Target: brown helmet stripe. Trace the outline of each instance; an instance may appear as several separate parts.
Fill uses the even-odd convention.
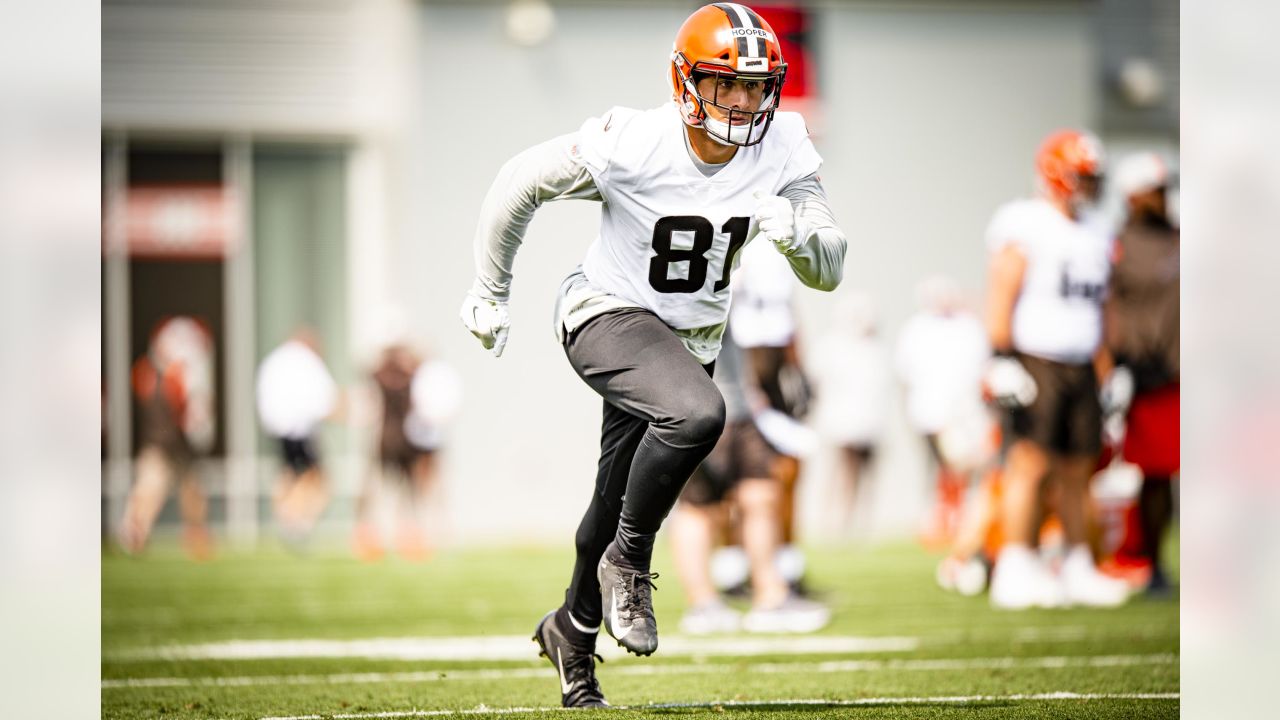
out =
[[[744,27],[742,18],[739,15],[732,4],[724,3],[716,3],[714,6],[724,12],[728,18],[733,28],[740,28]],[[741,35],[736,38],[738,57],[746,57],[750,55],[747,37]]]
[[[764,25],[763,21],[755,11],[744,5],[737,5],[743,10],[747,17],[751,27],[759,29],[763,29]],[[758,56],[763,57],[767,54],[767,46],[764,38],[757,36],[755,39],[757,44],[758,52]]]

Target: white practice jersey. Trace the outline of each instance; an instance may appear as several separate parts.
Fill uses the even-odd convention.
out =
[[[531,148],[505,164],[486,197],[476,235],[477,283],[472,292],[503,301],[509,296],[514,257],[534,212],[542,202],[561,199],[601,200],[601,227],[582,264],[563,282],[556,312],[556,331],[559,339],[602,312],[625,307],[646,308],[674,329],[688,350],[703,364],[714,360],[719,350],[730,304],[730,278],[739,251],[757,232],[752,219],[757,202],[754,193],[788,197],[796,211],[796,231],[803,244],[786,258],[796,276],[808,286],[829,290],[839,283],[846,243],[831,217],[824,192],[815,175],[821,163],[800,114],[778,112],[765,139],[755,146],[739,148],[732,160],[708,173],[696,165],[686,144],[685,127],[673,103],[645,111],[617,107],[585,123],[579,131]]]
[[[674,329],[688,329],[720,324],[727,319],[733,256],[749,239],[756,192],[775,196],[789,183],[815,173],[822,162],[809,139],[803,119],[798,114],[778,112],[764,142],[740,149],[724,168],[708,178],[694,165],[684,140],[683,122],[672,103],[645,112],[615,107],[602,118],[588,120],[580,129],[578,151],[604,199],[599,236],[589,249],[582,270],[592,284],[651,311]]]
[[[807,357],[807,364],[814,379],[816,400],[811,422],[821,436],[838,445],[872,446],[880,442],[889,424],[890,392],[894,385],[888,349],[877,336],[854,333],[849,328],[837,327],[820,337]]]
[[[972,406],[981,404],[981,382],[991,353],[986,331],[978,318],[969,312],[942,314],[922,310],[910,318],[899,335],[895,361],[897,372],[906,389],[906,414],[913,428],[923,434],[939,433],[969,411]]]
[[[1058,362],[1076,364],[1089,362],[1100,345],[1102,334],[1102,305],[1110,271],[1111,239],[1090,227],[1066,217],[1045,199],[1029,199],[1008,203],[997,210],[987,231],[987,248],[994,253],[1011,244],[1017,247],[1027,260],[1023,284],[1014,308],[1012,326],[1012,344],[1017,351]]]
[[[294,439],[304,439],[312,435],[321,421],[332,413],[337,399],[337,386],[321,358],[308,346],[295,340],[289,340],[269,353],[259,367],[257,382],[257,401],[260,419],[265,430],[273,436]]]

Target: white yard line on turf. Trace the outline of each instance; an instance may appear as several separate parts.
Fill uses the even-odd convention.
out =
[[[615,706],[619,709],[645,710],[711,708],[740,708],[833,707],[908,704],[964,704],[980,702],[991,702],[1131,700],[1180,700],[1180,693],[1082,693],[1060,692],[1029,694],[916,697],[882,697],[841,700],[813,699],[790,699],[747,701],[720,701],[689,703],[667,703],[638,706]],[[321,715],[282,716],[266,717],[261,720],[358,720],[386,718],[457,716],[484,714],[512,714],[561,711],[566,709],[559,707],[527,707],[491,708],[483,705],[472,709],[452,710],[423,710]]]
[[[235,640],[198,644],[124,648],[106,651],[105,660],[117,662],[156,660],[233,660],[295,658],[357,658],[393,660],[452,661],[519,660],[529,658],[530,639],[524,635],[480,637],[420,637],[337,640],[303,638],[286,640]],[[1108,630],[1081,626],[1032,627],[1003,630],[953,630],[921,636],[825,636],[802,638],[692,638],[676,636],[663,638],[663,653],[667,655],[711,656],[728,655],[755,656],[767,654],[834,654],[913,651],[923,644],[945,644],[971,641],[977,638],[1004,638],[1015,643],[1056,642],[1080,642],[1105,635]],[[1129,627],[1124,631],[1129,637],[1156,638],[1177,635],[1162,627]],[[610,645],[600,648],[607,660],[626,656],[620,648]]]
[[[132,648],[108,652],[106,659],[116,661],[143,660],[234,660],[300,658],[351,658],[433,661],[524,660],[531,658],[533,644],[529,636],[382,638],[343,640],[298,639],[292,640],[238,640],[205,644]],[[669,656],[743,656],[817,654],[838,654],[912,651],[919,647],[920,639],[912,637],[817,636],[811,637],[700,638],[663,636],[663,654]],[[610,643],[601,643],[600,654],[607,659],[625,657],[624,651]]]
[[[1077,657],[1063,656],[866,660],[849,660],[824,662],[768,663],[747,665],[727,664],[625,665],[607,669],[609,675],[672,675],[734,673],[778,674],[795,673],[800,674],[892,671],[959,671],[979,669],[1047,669],[1177,664],[1177,656],[1171,654]],[[552,672],[552,668],[514,668],[354,673],[319,675],[208,677],[167,677],[112,679],[102,681],[102,689],[213,686],[328,685],[335,684],[406,683],[470,680],[500,680],[548,677]]]
[[[1048,627],[1030,626],[1003,628],[988,627],[973,629],[950,628],[932,631],[916,628],[903,632],[916,632],[925,644],[968,642],[978,639],[987,640],[1002,640],[1014,643],[1059,643],[1082,642],[1100,638],[1112,638],[1116,632],[1123,632],[1125,637],[1137,639],[1175,638],[1179,632],[1176,626],[1171,628],[1167,625],[1127,625],[1122,628],[1107,626],[1052,626]]]

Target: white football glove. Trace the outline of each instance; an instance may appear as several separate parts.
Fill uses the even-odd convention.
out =
[[[1122,364],[1114,367],[1099,391],[1099,398],[1102,410],[1104,416],[1127,414],[1133,398],[1135,388],[1133,375],[1130,369]]]
[[[989,363],[983,380],[986,391],[998,406],[1008,409],[1016,409],[1028,407],[1036,399],[1038,392],[1034,379],[1016,358],[999,356],[992,359]]]
[[[1123,448],[1124,441],[1127,433],[1127,423],[1125,414],[1115,413],[1117,414],[1104,415],[1102,423],[1102,436],[1105,443],[1118,451]]]
[[[460,316],[463,324],[474,336],[478,338],[485,349],[490,349],[495,357],[500,357],[505,349],[510,323],[507,302],[480,297],[473,292],[468,292],[461,307]]]
[[[757,203],[754,213],[754,218],[758,225],[759,231],[774,244],[778,251],[786,255],[792,255],[800,246],[795,230],[794,212],[790,201],[784,197],[773,195],[767,195],[757,190],[753,195]]]

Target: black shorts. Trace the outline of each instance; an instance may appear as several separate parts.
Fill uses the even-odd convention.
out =
[[[400,479],[407,479],[412,477],[414,467],[420,459],[432,457],[436,451],[432,449],[421,449],[407,443],[403,446],[393,451],[383,450],[380,454],[380,461],[386,474],[392,477]]]
[[[310,438],[281,438],[284,462],[294,474],[302,474],[318,465],[318,458]]]
[[[856,460],[859,464],[864,465],[870,464],[873,460],[875,456],[875,447],[871,444],[842,444],[837,447],[846,457],[852,460]]]
[[[1096,375],[1092,363],[1065,364],[1029,355],[1018,353],[1017,358],[1035,381],[1037,389],[1036,399],[1030,406],[1007,412],[1007,427],[1013,439],[1029,439],[1052,453],[1070,455],[1097,455],[1101,450],[1101,412]]]
[[[712,505],[721,502],[743,479],[770,479],[773,475],[773,463],[779,455],[768,443],[751,420],[728,423],[719,440],[709,455],[692,474],[681,495],[682,500],[698,506]]]

